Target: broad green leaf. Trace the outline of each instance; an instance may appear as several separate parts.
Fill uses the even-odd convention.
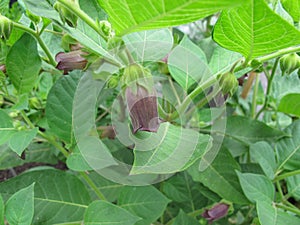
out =
[[[262,201],[258,201],[256,205],[259,220],[261,225],[281,225],[285,224],[292,225],[299,225],[300,223],[300,219],[286,212],[284,212],[277,208],[273,205],[271,203]]]
[[[116,32],[119,36],[136,31],[174,26],[191,22],[205,17],[227,8],[229,8],[240,4],[240,1],[235,0],[211,1],[185,0],[179,0],[175,1],[169,0],[162,1],[148,0],[134,0],[128,1],[124,0],[118,1],[98,0],[99,4],[106,11],[109,16],[109,20],[112,24]]]
[[[13,121],[12,119],[4,110],[0,109],[0,146],[7,142],[10,139],[11,135],[15,133],[15,130],[13,125]]]
[[[119,206],[125,209],[134,215],[135,215],[143,219],[139,221],[134,225],[146,225],[150,224],[155,221],[162,215],[168,204],[171,201],[165,197],[162,193],[152,186],[140,186],[134,187],[128,186],[124,186],[121,191],[119,196],[118,203]]]
[[[35,137],[37,135],[38,129],[39,128],[33,128],[35,129],[29,130],[18,131],[11,136],[9,143],[9,147],[20,156],[21,156],[23,152],[29,145]]]
[[[114,183],[114,182],[107,179],[100,175],[96,172],[92,172],[92,170],[88,175],[93,181],[95,184],[98,190],[100,190],[105,197],[109,202],[115,202],[118,198],[120,192],[123,186],[122,184]],[[87,187],[89,191],[92,198],[92,199],[96,199],[95,200],[99,198],[100,197],[96,196],[95,192],[87,183]]]
[[[12,196],[17,190],[28,186],[35,181],[34,194],[34,214],[33,225],[38,224],[49,225],[63,223],[67,221],[70,223],[79,221],[83,219],[83,215],[91,200],[89,195],[83,183],[75,176],[69,173],[53,169],[44,169],[24,173],[7,181],[0,183],[0,192],[5,200]]]
[[[287,114],[296,115],[294,116],[300,117],[300,93],[294,93],[292,94],[288,94],[283,97],[280,101],[278,108],[278,111],[283,112]]]
[[[195,219],[187,215],[184,211],[180,210],[179,214],[177,216],[172,224],[173,225],[199,225],[199,222]]]
[[[207,60],[204,52],[196,45],[186,36],[185,36],[178,46],[174,48],[168,57],[168,67],[171,75],[180,86],[186,91],[187,91],[190,86],[195,83],[200,83],[203,79],[207,78],[212,74],[207,64]]]
[[[20,225],[28,225],[32,224],[33,217],[34,213],[34,183],[29,186],[18,191],[10,197],[6,203],[5,214],[7,220],[9,224]]]
[[[98,0],[88,0],[90,1],[83,0],[79,0],[79,4],[81,9],[87,13],[91,18],[95,19],[102,20],[106,19],[107,15],[106,14],[103,10],[99,5],[97,1]]]
[[[1,194],[0,196],[0,225],[4,225],[4,213],[5,207]]]
[[[222,148],[212,163],[210,162],[205,171],[199,171],[199,164],[195,163],[188,171],[191,176],[192,176],[193,180],[200,182],[223,198],[232,202],[239,204],[247,204],[249,203],[244,194],[241,187],[237,176],[235,170],[240,170],[240,166],[234,159],[226,148]]]
[[[35,39],[29,34],[25,33],[11,48],[7,56],[6,60],[6,64],[7,72],[14,86],[17,90],[19,94],[30,92],[34,86],[38,76],[38,74],[41,68],[41,60],[38,53],[37,48],[37,43]]]
[[[296,120],[288,127],[284,130],[284,131],[290,135],[290,137],[286,137],[281,139],[276,143],[275,147],[277,154],[278,163],[278,167],[277,170],[284,168],[291,170],[298,169],[300,169],[299,161],[300,159],[300,139],[298,138],[300,135],[300,120]]]
[[[134,59],[138,62],[152,61],[157,61],[163,59],[171,50],[173,46],[173,38],[172,33],[170,29],[159,29],[161,30],[142,31],[133,33],[126,35],[122,38],[124,40],[125,44],[131,53]]]
[[[158,133],[151,133],[150,137],[148,132],[139,132],[138,134],[141,139],[134,138],[135,143],[134,154],[135,158],[131,173],[132,174],[150,173],[161,174],[171,173],[183,170],[187,168],[203,155],[211,146],[211,137],[207,135],[203,135],[193,130],[178,127],[166,122],[161,124],[157,132]]]
[[[276,170],[277,165],[276,164],[275,157],[275,153],[271,146],[266,142],[258,142],[254,144],[251,144],[250,147],[250,154],[251,158],[254,162],[259,163],[260,167],[261,167],[268,178],[273,179],[274,177],[274,173]]]
[[[95,201],[89,205],[84,216],[84,224],[87,225],[132,225],[136,224],[136,222],[140,220],[140,218],[132,214],[126,210],[120,207],[108,202],[102,201]]]
[[[68,156],[66,163],[69,169],[76,171],[83,171],[92,170],[92,169],[88,164],[80,152],[78,148],[79,147],[75,147],[74,151]]]
[[[53,7],[55,0],[46,0],[38,1],[38,2],[34,0],[23,0],[27,9],[32,13],[39,16],[44,17],[51,19],[55,21],[61,22],[59,14]]]
[[[294,25],[294,23],[293,19],[289,13],[284,9],[281,3],[281,1],[278,1],[276,4],[275,12],[279,15],[284,19],[290,23],[292,25]]]
[[[288,190],[288,194],[298,200],[300,199],[300,175],[294,175],[296,176],[291,176],[286,178],[287,186]]]
[[[213,36],[215,41],[222,46],[233,51],[239,52],[249,60],[261,56],[274,52],[278,50],[300,44],[300,32],[290,24],[272,11],[264,0],[250,0],[249,3],[243,5],[235,8],[223,11],[214,28]]]
[[[72,113],[74,96],[78,82],[83,73],[77,71],[69,74],[69,75],[61,77],[54,85],[50,91],[48,96],[46,108],[46,115],[48,123],[52,133],[53,133],[68,143],[72,143],[73,141]]]
[[[28,110],[28,102],[29,104],[28,94],[23,94],[19,96],[18,100],[12,107],[12,109],[17,110]]]
[[[265,176],[256,174],[248,173],[241,173],[237,170],[237,175],[238,175],[241,186],[245,194],[250,201],[253,202],[263,201],[271,203],[273,201],[275,193],[274,187],[271,180]]]
[[[294,21],[295,23],[296,21],[296,23],[300,21],[300,0],[281,0],[283,6],[292,17]]]
[[[251,118],[240,116],[231,116],[226,118],[226,131],[218,130],[214,131],[218,134],[222,134],[229,138],[240,142],[246,145],[250,145],[251,144],[259,141],[263,141],[272,142],[288,135],[284,132],[270,127],[264,123],[260,121],[251,119]],[[221,120],[216,123],[223,123],[223,121]]]

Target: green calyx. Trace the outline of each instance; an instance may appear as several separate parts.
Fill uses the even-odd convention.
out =
[[[8,18],[0,14],[0,38],[4,40],[8,40],[12,31],[13,27],[13,22]]]
[[[299,55],[295,53],[293,53],[285,55],[280,58],[280,67],[282,71],[283,74],[289,74],[296,70],[296,69],[300,68],[300,59]]]
[[[27,9],[26,12],[26,14],[28,17],[33,23],[38,24],[40,21],[41,19],[42,18],[32,13]]]
[[[231,97],[236,91],[238,87],[238,81],[235,76],[234,73],[230,72],[228,72],[221,75],[220,74],[219,85],[223,94],[230,94]]]
[[[72,27],[76,27],[78,18],[77,17],[76,15],[62,4],[60,2],[56,2],[54,5],[54,9],[59,12],[60,17],[61,19],[65,24],[65,21],[68,25]],[[79,7],[78,1],[76,0],[68,0],[73,4],[77,5]]]

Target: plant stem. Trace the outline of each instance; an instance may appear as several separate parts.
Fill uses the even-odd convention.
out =
[[[25,121],[29,126],[29,127],[33,129],[34,128],[35,128],[34,124],[32,123],[26,114],[22,109],[21,112],[20,110],[21,115]]]
[[[99,28],[98,24],[87,14],[82,10],[75,4],[68,0],[56,0],[59,2],[63,5],[70,11],[80,18],[94,30],[106,41],[107,41],[107,36],[103,34]]]
[[[51,144],[55,147],[67,158],[69,156],[69,152],[62,146],[57,143],[53,138],[44,133],[40,131],[38,131],[38,134],[48,141]]]
[[[294,213],[298,215],[299,217],[300,215],[300,210],[296,208],[291,207],[281,204],[275,203],[276,207],[289,211]]]
[[[282,180],[288,177],[298,175],[300,174],[300,170],[296,170],[294,171],[288,172],[283,174],[276,177],[275,178],[273,181],[275,182],[281,180]]]
[[[252,102],[252,118],[255,118],[256,116],[257,100],[257,96],[260,79],[259,78],[259,74],[256,73],[255,79],[256,79],[253,91]]]
[[[101,200],[107,201],[107,200],[103,194],[97,187],[90,177],[84,172],[80,172],[80,174],[89,185],[95,192],[96,194],[99,198]]]
[[[268,77],[268,82],[267,89],[265,97],[264,105],[263,106],[257,114],[255,118],[257,119],[263,111],[267,108],[268,104],[269,97],[272,85],[273,79],[275,75],[277,67],[279,62],[279,58],[277,58],[274,64],[271,75],[272,76]]]
[[[290,53],[299,52],[300,50],[300,44],[299,46],[291,47],[279,50],[278,51],[262,57],[258,58],[257,59],[258,62],[262,63],[272,59],[277,58],[283,55]]]
[[[37,33],[33,30],[21,24],[14,22],[13,23],[14,27],[18,29],[22,30],[31,35],[36,39],[40,46],[43,50],[48,58],[49,63],[55,67],[57,63],[56,62],[54,58],[52,56],[50,52],[50,51],[41,38],[38,33]]]

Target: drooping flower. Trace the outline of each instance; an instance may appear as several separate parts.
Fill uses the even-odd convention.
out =
[[[64,70],[64,74],[67,74],[69,70],[70,71],[76,69],[83,69],[86,67],[87,63],[87,59],[82,56],[86,55],[88,54],[80,50],[76,50],[78,51],[72,51],[68,53],[61,52],[56,55],[55,58],[55,59],[58,63],[56,67],[56,68],[60,70]]]
[[[210,209],[205,210],[202,214],[202,218],[203,217],[208,220],[209,223],[213,223],[212,222],[222,218],[226,216],[228,212],[230,206],[228,204],[222,203],[220,203],[214,206]]]

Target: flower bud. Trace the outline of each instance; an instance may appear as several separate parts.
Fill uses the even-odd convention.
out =
[[[74,27],[76,27],[78,18],[77,17],[76,15],[62,4],[60,2],[56,2],[54,5],[54,9],[59,12],[60,17],[61,19],[64,23],[66,22],[69,26]],[[77,5],[79,7],[78,1],[76,0],[69,0],[71,3]]]
[[[232,96],[234,94],[238,87],[239,83],[235,76],[232,72],[227,72],[227,73],[220,75],[220,77],[219,84],[223,94],[230,94]]]
[[[61,52],[56,55],[55,58],[55,59],[58,63],[56,67],[56,68],[60,70],[64,70],[64,74],[67,74],[69,70],[70,71],[76,69],[83,69],[85,68],[87,64],[87,60],[83,57],[81,57],[87,54],[87,53],[80,51],[82,50],[78,50],[76,51],[72,51],[68,53]]]
[[[137,64],[133,64],[125,68],[123,76],[123,86],[125,90],[127,105],[129,111],[134,133],[135,133],[139,130],[153,132],[157,132],[159,126],[159,122],[157,104],[157,98],[154,90],[152,77],[151,72]]]
[[[226,216],[228,212],[230,206],[227,204],[223,203],[219,203],[211,208],[212,209],[206,210],[202,213],[202,217],[203,217],[208,220],[209,223],[211,223],[217,220]]]
[[[118,78],[120,77],[116,75],[112,75],[109,79],[107,83],[107,87],[110,88],[116,88],[118,86],[120,78]]]
[[[109,37],[111,36],[112,30],[111,25],[108,21],[104,20],[100,21],[99,22],[99,26],[100,30],[104,36]]]
[[[292,72],[300,67],[300,58],[297,53],[293,53],[285,55],[280,58],[280,67],[282,71],[283,75],[284,73],[288,74],[292,73]]]
[[[3,16],[0,14],[0,38],[4,40],[8,40],[12,31],[13,27],[13,22],[9,19],[7,17]]]

